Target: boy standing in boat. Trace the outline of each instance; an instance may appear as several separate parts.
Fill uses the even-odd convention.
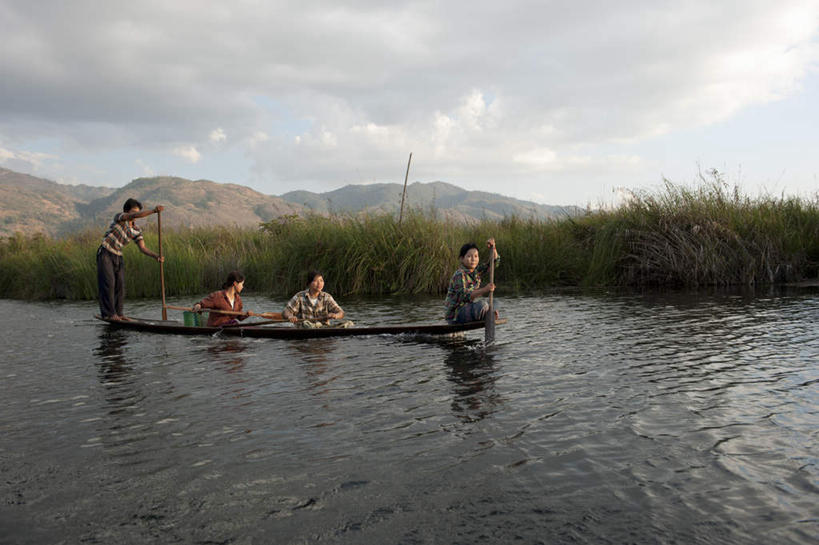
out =
[[[453,275],[450,281],[445,302],[446,312],[445,318],[448,323],[464,323],[483,320],[490,305],[484,300],[477,300],[486,296],[496,288],[492,282],[481,288],[482,275],[489,270],[489,261],[480,265],[478,246],[474,243],[467,243],[462,246],[459,253],[460,266]],[[500,257],[495,246],[495,238],[490,238],[487,242],[487,246],[491,251],[490,259],[494,259],[495,266],[499,265]]]
[[[113,221],[104,235],[102,242],[96,253],[100,314],[103,319],[124,320],[128,319],[123,315],[124,294],[124,262],[122,250],[132,239],[142,253],[160,262],[164,262],[164,258],[148,249],[145,245],[141,229],[133,221],[164,210],[163,206],[158,206],[151,210],[143,211],[141,203],[135,199],[130,198],[124,203],[123,212],[115,215]]]
[[[301,322],[302,327],[319,327],[329,325],[329,319],[340,319],[344,318],[344,312],[329,293],[323,292],[324,282],[323,276],[320,272],[313,270],[308,273],[307,280],[307,289],[299,292],[293,296],[287,304],[282,314],[284,318],[293,323]]]

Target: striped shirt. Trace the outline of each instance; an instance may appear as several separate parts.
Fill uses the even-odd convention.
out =
[[[136,242],[143,240],[142,230],[131,222],[123,220],[122,217],[125,213],[119,213],[114,216],[113,221],[104,235],[101,246],[115,255],[122,256],[122,248],[132,240]]]
[[[330,294],[325,292],[320,292],[314,303],[310,300],[309,294],[309,290],[304,290],[294,295],[287,304],[285,308],[292,316],[304,320],[324,322],[325,323],[329,321],[328,314],[342,312],[341,308]]]
[[[486,274],[489,268],[489,262],[478,265],[471,273],[462,266],[457,269],[453,275],[450,281],[445,302],[445,307],[446,313],[444,318],[448,321],[452,321],[456,318],[457,313],[463,306],[472,301],[472,292],[480,287],[483,274]],[[500,261],[499,256],[495,260],[495,267],[497,267]]]

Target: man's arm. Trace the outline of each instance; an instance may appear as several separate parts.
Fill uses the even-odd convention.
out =
[[[124,213],[119,216],[122,221],[130,221],[141,218],[146,217],[152,214],[161,212],[164,208],[163,206],[159,205],[152,209],[142,210],[138,212],[128,213]]]
[[[144,254],[158,261],[159,262],[164,263],[165,259],[164,256],[160,256],[152,251],[146,247],[143,239],[137,240],[137,245],[140,251]]]

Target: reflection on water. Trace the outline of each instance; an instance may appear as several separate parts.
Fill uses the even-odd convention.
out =
[[[106,383],[110,381],[117,382],[130,371],[130,366],[126,361],[124,354],[124,348],[127,344],[128,340],[128,332],[121,330],[106,327],[101,330],[99,337],[99,345],[95,348],[93,352],[97,359],[99,367],[101,382]]]
[[[452,411],[464,422],[476,422],[492,414],[501,402],[501,398],[494,388],[497,378],[492,348],[485,349],[482,343],[454,345],[447,351],[445,361],[448,369],[447,378],[453,385]]]
[[[241,340],[230,339],[226,339],[208,346],[207,351],[214,361],[218,361],[224,365],[228,373],[236,373],[241,371],[245,364],[245,359],[242,355],[247,349],[246,344],[240,341]]]
[[[297,343],[287,343],[287,351],[299,368],[303,370],[309,382],[309,389],[313,395],[328,394],[329,386],[338,378],[338,374],[328,373],[331,368],[330,362],[334,359],[333,354],[337,339],[326,339],[320,338]]]
[[[267,542],[400,543],[813,543],[819,531],[819,393],[818,297],[811,294],[556,294],[535,298],[505,298],[504,310],[515,319],[497,329],[497,342],[484,348],[481,331],[456,339],[375,336],[301,341],[161,335],[110,329],[91,320],[94,304],[30,305],[0,300],[0,323],[8,333],[0,364],[0,469],[0,533],[10,543],[63,542]],[[408,315],[420,320],[440,312],[439,299],[345,302],[345,311],[359,323],[400,323]],[[274,308],[278,302],[247,296],[248,307]],[[132,315],[156,313],[155,304],[132,303]]]

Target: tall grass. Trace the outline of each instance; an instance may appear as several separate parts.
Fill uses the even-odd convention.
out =
[[[613,212],[600,214],[595,219],[614,231],[620,250],[615,267],[615,281],[620,284],[645,285],[754,285],[795,281],[805,278],[815,278],[819,269],[819,203],[792,197],[778,197],[766,196],[753,199],[728,186],[714,170],[710,178],[694,189],[667,183],[663,191],[653,194],[640,194]]]
[[[442,293],[458,263],[457,252],[462,243],[473,240],[483,247],[483,241],[494,235],[503,260],[495,275],[500,290],[523,290],[570,285],[672,285],[676,286],[766,284],[816,277],[819,270],[819,204],[814,200],[768,196],[752,199],[727,186],[715,172],[712,179],[693,189],[668,183],[661,192],[639,194],[618,208],[554,222],[515,217],[464,224],[437,219],[433,212],[410,211],[400,225],[394,216],[380,215],[285,217],[262,225],[259,229],[208,228],[162,232],[167,296],[197,296],[218,288],[229,271],[238,268],[246,275],[248,290],[285,296],[305,287],[307,270],[317,269],[325,273],[326,289],[335,295],[403,293]],[[95,254],[102,232],[85,232],[63,239],[16,236],[0,241],[0,293],[5,297],[29,299],[91,299],[96,297]],[[160,281],[157,263],[141,255],[132,243],[125,250],[127,296],[132,297],[158,297]],[[157,238],[152,221],[144,220],[147,247],[157,250]]]

